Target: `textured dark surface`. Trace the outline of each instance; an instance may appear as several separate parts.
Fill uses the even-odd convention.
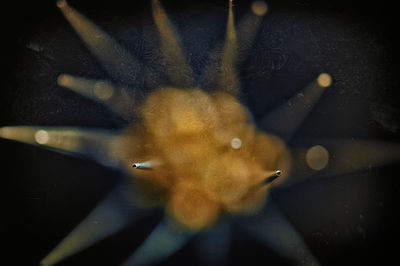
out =
[[[366,138],[400,142],[398,82],[398,46],[394,6],[341,1],[301,1],[293,2],[271,1],[269,15],[264,19],[249,57],[239,69],[243,90],[241,98],[247,104],[257,120],[270,110],[283,103],[323,71],[332,74],[334,84],[325,94],[297,133],[296,137]],[[107,76],[64,19],[53,1],[20,1],[12,7],[4,9],[2,38],[3,50],[2,65],[7,68],[3,73],[0,98],[0,125],[44,125],[93,126],[105,128],[121,128],[127,123],[103,107],[56,85],[57,75],[64,72],[90,78],[106,78]],[[1,238],[7,247],[2,265],[36,265],[104,196],[118,180],[120,174],[88,161],[84,161],[17,143],[0,140],[0,153],[2,188]],[[273,196],[301,234],[322,265],[383,265],[392,258],[396,258],[396,242],[400,236],[396,219],[400,188],[398,179],[399,163],[388,166],[329,179],[322,179],[300,184],[289,189],[274,191]],[[188,57],[196,75],[200,74],[214,45],[224,38],[227,1],[162,1],[181,35]],[[157,69],[157,59],[144,39],[150,36],[145,29],[152,26],[149,1],[101,1],[69,1],[73,6],[93,20],[135,53],[139,59],[151,64]],[[118,265],[136,248],[156,224],[161,214],[156,212],[152,216],[145,218],[118,234],[66,261],[60,265]],[[291,265],[235,226],[231,248],[230,265],[277,265]],[[197,265],[192,243],[161,265]],[[249,7],[249,2],[239,0],[235,5],[239,20]]]

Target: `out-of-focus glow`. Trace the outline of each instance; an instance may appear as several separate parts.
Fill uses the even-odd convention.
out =
[[[35,134],[34,139],[35,137],[36,142],[39,144],[44,144],[48,143],[49,139],[49,134],[44,130],[38,130]]]
[[[332,82],[332,79],[330,75],[326,73],[321,73],[318,77],[317,81],[319,85],[320,86],[324,88],[331,86]]]
[[[263,1],[256,1],[254,2],[253,2],[251,7],[254,14],[261,16],[265,15],[268,9],[267,4]]]
[[[108,83],[101,81],[97,82],[96,82],[93,89],[93,93],[100,99],[105,100],[107,100],[111,98],[114,92],[114,87]]]
[[[307,151],[306,156],[306,161],[309,167],[315,170],[320,170],[324,169],[327,165],[329,160],[329,154],[326,148],[320,145],[317,145],[312,147]]]
[[[235,138],[232,139],[230,143],[232,148],[234,149],[238,149],[242,146],[242,142],[240,138],[235,137]]]

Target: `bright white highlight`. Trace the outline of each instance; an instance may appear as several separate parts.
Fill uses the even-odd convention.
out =
[[[236,138],[236,137],[232,139],[230,143],[232,148],[234,149],[238,149],[241,148],[242,144],[242,142],[240,138]]]

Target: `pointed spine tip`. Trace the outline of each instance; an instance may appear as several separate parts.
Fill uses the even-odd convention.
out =
[[[280,170],[276,170],[275,173],[265,179],[264,184],[269,184],[271,183],[276,179],[282,175],[282,171]]]
[[[132,168],[143,170],[151,170],[157,167],[160,164],[156,161],[152,160],[152,161],[141,162],[137,162],[132,164]]]

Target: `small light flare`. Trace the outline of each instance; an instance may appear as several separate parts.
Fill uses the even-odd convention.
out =
[[[263,1],[257,1],[253,2],[251,7],[254,14],[256,14],[258,16],[263,16],[267,13],[268,9],[268,8],[267,4]]]
[[[318,171],[323,169],[327,166],[329,159],[329,153],[326,148],[320,145],[317,145],[312,147],[307,151],[306,156],[306,161],[309,167],[313,169]]]
[[[324,88],[326,88],[330,86],[331,86],[332,82],[332,79],[330,75],[326,73],[321,73],[318,77],[317,79],[318,85]]]
[[[47,144],[50,138],[48,132],[44,130],[38,130],[35,134],[34,139],[35,137],[35,141],[39,144]]]
[[[232,139],[230,143],[230,144],[233,149],[237,149],[241,148],[242,144],[242,142],[240,138],[235,137],[235,138]]]

